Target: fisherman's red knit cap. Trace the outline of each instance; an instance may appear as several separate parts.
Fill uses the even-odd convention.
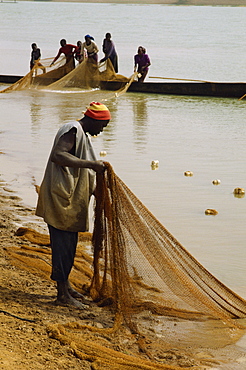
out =
[[[89,106],[84,114],[85,115],[96,120],[110,120],[111,118],[110,112],[108,108],[103,104],[99,102],[91,102]]]

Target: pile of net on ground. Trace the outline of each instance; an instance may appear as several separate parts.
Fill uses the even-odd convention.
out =
[[[88,59],[86,59],[81,63],[75,66],[72,58],[67,64],[64,56],[51,66],[52,58],[48,58],[39,60],[30,72],[18,81],[4,90],[0,91],[1,93],[22,90],[30,88],[56,90],[79,89],[85,89],[100,88],[100,81],[116,81],[123,84],[123,88],[131,79],[119,74],[116,74],[112,65],[110,59],[100,64],[93,63]]]

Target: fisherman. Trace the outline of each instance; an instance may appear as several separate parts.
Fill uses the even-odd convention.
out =
[[[82,41],[78,40],[80,41],[77,41],[77,49],[75,55],[75,59],[80,63],[82,62],[84,58],[83,58],[81,53],[82,45]]]
[[[40,48],[38,48],[36,43],[32,43],[31,46],[32,49],[31,54],[30,66],[30,70],[32,70],[35,65],[42,69],[44,74],[46,72],[45,68],[39,61],[41,58],[41,53]],[[37,73],[37,71],[34,72]]]
[[[31,46],[32,49],[31,54],[30,66],[30,70],[34,67],[35,63],[39,61],[41,57],[41,53],[40,48],[38,48],[36,43],[32,43]]]
[[[118,58],[117,53],[115,49],[115,46],[112,40],[111,39],[111,35],[110,33],[106,33],[105,38],[103,41],[103,45],[102,48],[105,55],[105,57],[100,60],[100,64],[101,63],[105,61],[109,58],[110,59],[116,73],[118,73]]]
[[[88,34],[83,38],[85,38],[85,42],[82,43],[81,54],[82,58],[84,58],[84,51],[86,50],[88,58],[88,60],[92,61],[93,63],[97,63],[98,59],[98,54],[99,50],[98,47],[94,41],[94,38]]]
[[[50,237],[52,253],[52,268],[51,279],[57,282],[57,295],[56,304],[70,304],[79,308],[84,308],[84,304],[78,301],[79,297],[84,300],[84,296],[72,288],[69,282],[69,275],[73,265],[74,261],[78,237],[78,232],[83,232],[88,231],[88,210],[90,198],[93,193],[95,185],[95,174],[104,172],[105,168],[103,161],[97,160],[88,135],[97,136],[107,125],[111,117],[108,109],[105,105],[98,102],[92,102],[84,113],[84,117],[79,120],[66,123],[59,129],[55,138],[42,183],[39,190],[39,196],[36,211],[36,215],[41,216],[48,225]]]
[[[134,57],[134,72],[138,71],[141,75],[142,76],[138,78],[138,82],[144,82],[145,79],[147,75],[149,68],[149,67],[151,64],[149,56],[146,54],[146,50],[144,47],[140,46],[138,48],[138,52]]]
[[[50,65],[51,67],[55,62],[58,58],[59,58],[61,54],[64,54],[66,58],[66,63],[68,63],[72,58],[73,60],[73,65],[75,68],[74,54],[75,54],[77,50],[77,46],[76,45],[68,44],[67,43],[65,39],[60,40],[60,42],[61,47],[58,52],[58,53]]]

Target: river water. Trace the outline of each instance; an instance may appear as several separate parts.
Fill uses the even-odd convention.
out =
[[[246,129],[245,100],[199,97],[169,96],[127,93],[117,98],[110,92],[50,92],[29,90],[0,95],[0,152],[0,162],[1,180],[8,182],[8,187],[21,196],[25,204],[34,207],[37,199],[33,183],[40,184],[55,133],[64,122],[80,118],[85,107],[93,100],[104,101],[112,111],[112,120],[103,133],[92,141],[99,159],[100,150],[106,151],[108,155],[102,159],[110,162],[119,176],[171,233],[215,276],[246,299],[246,227],[246,198],[236,198],[233,193],[234,187],[246,188]],[[93,35],[100,49],[99,57],[103,56],[101,49],[102,41],[106,32],[111,32],[119,57],[119,72],[128,77],[133,73],[133,57],[139,45],[145,46],[152,62],[147,81],[159,81],[150,77],[197,79],[209,81],[246,81],[245,57],[246,53],[246,8],[232,7],[100,4],[36,2],[21,2],[0,2],[1,25],[0,30],[0,74],[25,75],[29,70],[30,44],[35,41],[41,49],[43,58],[55,56],[59,47],[59,40],[63,38],[74,44],[88,33]],[[204,212],[208,207],[218,210],[217,216],[206,216]],[[159,168],[153,171],[150,165],[152,160],[159,160]],[[184,177],[184,171],[192,171],[194,176]],[[211,183],[220,178],[221,184],[216,186]]]

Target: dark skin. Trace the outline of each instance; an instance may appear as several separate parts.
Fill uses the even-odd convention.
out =
[[[103,173],[105,170],[105,166],[102,160],[97,161],[93,161],[85,160],[78,158],[74,155],[75,147],[76,133],[76,129],[72,128],[70,131],[62,136],[53,150],[51,154],[51,161],[61,166],[65,166],[75,168],[88,168],[93,170],[98,173]],[[76,299],[81,299],[86,304],[84,296],[72,288],[68,279],[66,282],[57,282],[57,295],[56,304],[69,304],[81,309],[85,308],[83,303],[82,303]],[[109,121],[105,121],[95,120],[85,115],[79,122],[81,125],[85,133],[88,133],[92,136],[96,136],[101,133],[107,125]]]
[[[145,79],[148,72],[148,71],[144,70],[152,64],[148,63],[144,66],[140,68],[142,69],[139,71],[141,73],[141,77],[137,80],[140,82],[144,82]],[[138,50],[138,54],[141,58],[143,56],[145,52],[144,51],[141,46],[140,48],[139,46]],[[135,73],[137,69],[137,65],[135,65],[134,67],[134,71]]]
[[[103,161],[91,161],[80,159],[72,154],[75,145],[76,131],[75,127],[67,133],[62,136],[59,140],[56,146],[51,154],[51,161],[59,165],[76,168],[90,168],[96,172],[100,173],[104,172],[105,168]],[[92,119],[86,116],[79,121],[85,133],[88,133],[92,136],[96,136],[102,132],[107,125],[108,121],[101,121]]]
[[[90,45],[91,43],[91,39],[87,37],[85,37],[85,41],[87,45]]]

